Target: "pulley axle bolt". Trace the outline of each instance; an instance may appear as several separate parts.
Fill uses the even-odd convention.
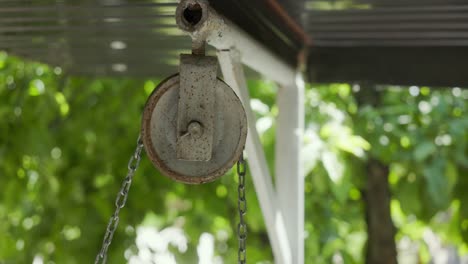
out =
[[[188,134],[195,138],[200,138],[203,133],[203,127],[199,122],[195,121],[191,121],[188,126],[187,131],[188,129]]]

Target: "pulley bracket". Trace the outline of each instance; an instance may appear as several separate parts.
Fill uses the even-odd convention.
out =
[[[192,161],[207,161],[211,160],[213,146],[213,142],[215,94],[215,89],[217,82],[217,58],[210,56],[180,54],[180,82],[178,106],[177,127],[177,136],[176,151],[178,159]]]
[[[144,110],[142,124],[142,139],[148,156],[152,162],[163,174],[180,182],[198,184],[212,181],[226,173],[239,159],[244,148],[247,134],[247,119],[242,103],[233,90],[227,84],[217,77],[218,66],[217,57],[205,56],[205,45],[207,32],[214,24],[208,21],[208,2],[204,0],[183,0],[178,6],[176,12],[177,23],[182,30],[189,32],[192,38],[192,55],[184,54],[180,55],[180,62],[179,73],[169,77],[161,82],[149,97]]]

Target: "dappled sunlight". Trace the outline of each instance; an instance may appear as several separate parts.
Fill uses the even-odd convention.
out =
[[[368,237],[368,199],[369,163],[378,161],[386,177],[381,181],[389,187],[391,221],[395,227],[395,238],[400,264],[426,263],[443,264],[453,258],[466,262],[468,247],[467,145],[467,108],[468,90],[456,87],[450,88],[388,86],[370,87],[366,84],[308,84],[305,93],[305,131],[294,131],[304,136],[301,162],[305,171],[305,251],[307,263],[364,263]],[[0,154],[0,263],[68,263],[91,262],[100,247],[108,218],[115,208],[115,196],[123,180],[141,123],[141,109],[160,80],[122,79],[69,77],[64,69],[21,60],[0,51]],[[188,263],[209,264],[232,263],[237,257],[237,179],[234,168],[217,181],[201,186],[176,183],[160,174],[144,155],[138,171],[135,175],[126,205],[121,211],[118,227],[108,253],[110,263]],[[274,172],[276,119],[279,111],[276,105],[277,86],[271,82],[260,80],[249,80],[252,107],[257,119],[257,126],[270,170]],[[248,207],[246,218],[248,228],[247,251],[249,263],[273,263],[273,254],[266,228],[279,229],[283,225],[280,212],[273,212],[272,226],[266,226],[249,171],[246,183]],[[117,52],[131,47],[129,42],[116,38],[105,46]],[[119,65],[115,70],[124,70],[125,66]]]
[[[188,239],[187,235],[182,228],[176,227],[168,227],[161,230],[151,226],[139,226],[136,230],[136,240],[135,238],[136,251],[130,248],[125,251],[125,257],[129,263],[133,264],[150,263],[160,264],[159,263],[171,264],[184,263],[182,262],[177,262],[178,256],[182,256],[187,252],[188,246]],[[220,257],[215,255],[215,237],[209,233],[202,233],[199,238],[196,247],[198,262],[198,264],[220,264],[224,263]]]
[[[133,255],[131,253],[125,254],[129,262],[133,264],[142,263],[158,263],[177,264],[176,259],[174,254],[169,249],[170,246],[175,247],[179,253],[184,253],[187,249],[187,238],[182,229],[175,227],[169,227],[158,231],[155,227],[141,226],[136,229],[136,238],[135,242],[138,250],[137,254]]]
[[[197,247],[198,260],[198,264],[221,264],[223,263],[222,259],[218,256],[215,256],[215,239],[213,235],[208,233],[202,233],[202,234],[199,239],[199,243]]]

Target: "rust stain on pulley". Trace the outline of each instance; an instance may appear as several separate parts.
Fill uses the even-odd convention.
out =
[[[180,182],[192,184],[199,184],[213,181],[226,173],[238,160],[243,150],[247,134],[247,121],[244,109],[240,100],[231,88],[218,78],[215,91],[216,103],[213,113],[214,121],[213,147],[211,161],[190,161],[178,159],[176,154],[177,132],[178,96],[180,81],[179,74],[174,74],[160,83],[149,97],[144,110],[142,121],[142,139],[147,153],[154,166],[160,170],[162,174]]]

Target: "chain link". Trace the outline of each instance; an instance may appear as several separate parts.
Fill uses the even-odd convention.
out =
[[[117,195],[115,202],[115,210],[108,223],[104,237],[101,249],[97,255],[95,260],[95,264],[107,262],[107,252],[111,243],[119,222],[119,216],[120,210],[124,207],[128,197],[128,193],[132,182],[133,177],[138,167],[141,160],[141,154],[143,147],[143,143],[139,135],[137,142],[137,146],[134,153],[128,163],[128,172]],[[239,243],[238,258],[238,264],[246,264],[246,249],[247,227],[244,217],[245,217],[247,210],[247,203],[245,193],[245,182],[246,168],[247,166],[242,153],[239,160],[237,163],[237,171],[239,183],[238,186],[238,202],[239,222],[237,226],[237,231]]]
[[[115,202],[115,210],[108,223],[104,237],[101,249],[95,259],[95,264],[107,262],[107,252],[110,245],[112,241],[113,236],[117,228],[119,221],[119,212],[125,205],[128,197],[128,193],[132,182],[133,177],[138,167],[141,160],[141,154],[143,147],[143,143],[140,135],[137,141],[137,145],[134,153],[130,159],[128,163],[128,172],[117,195]]]
[[[238,202],[239,222],[237,227],[237,231],[239,243],[238,258],[238,264],[246,264],[246,246],[247,230],[247,226],[245,222],[244,217],[247,211],[247,203],[245,193],[245,182],[246,168],[247,166],[242,153],[239,160],[237,163],[237,171],[239,183],[238,184]]]

